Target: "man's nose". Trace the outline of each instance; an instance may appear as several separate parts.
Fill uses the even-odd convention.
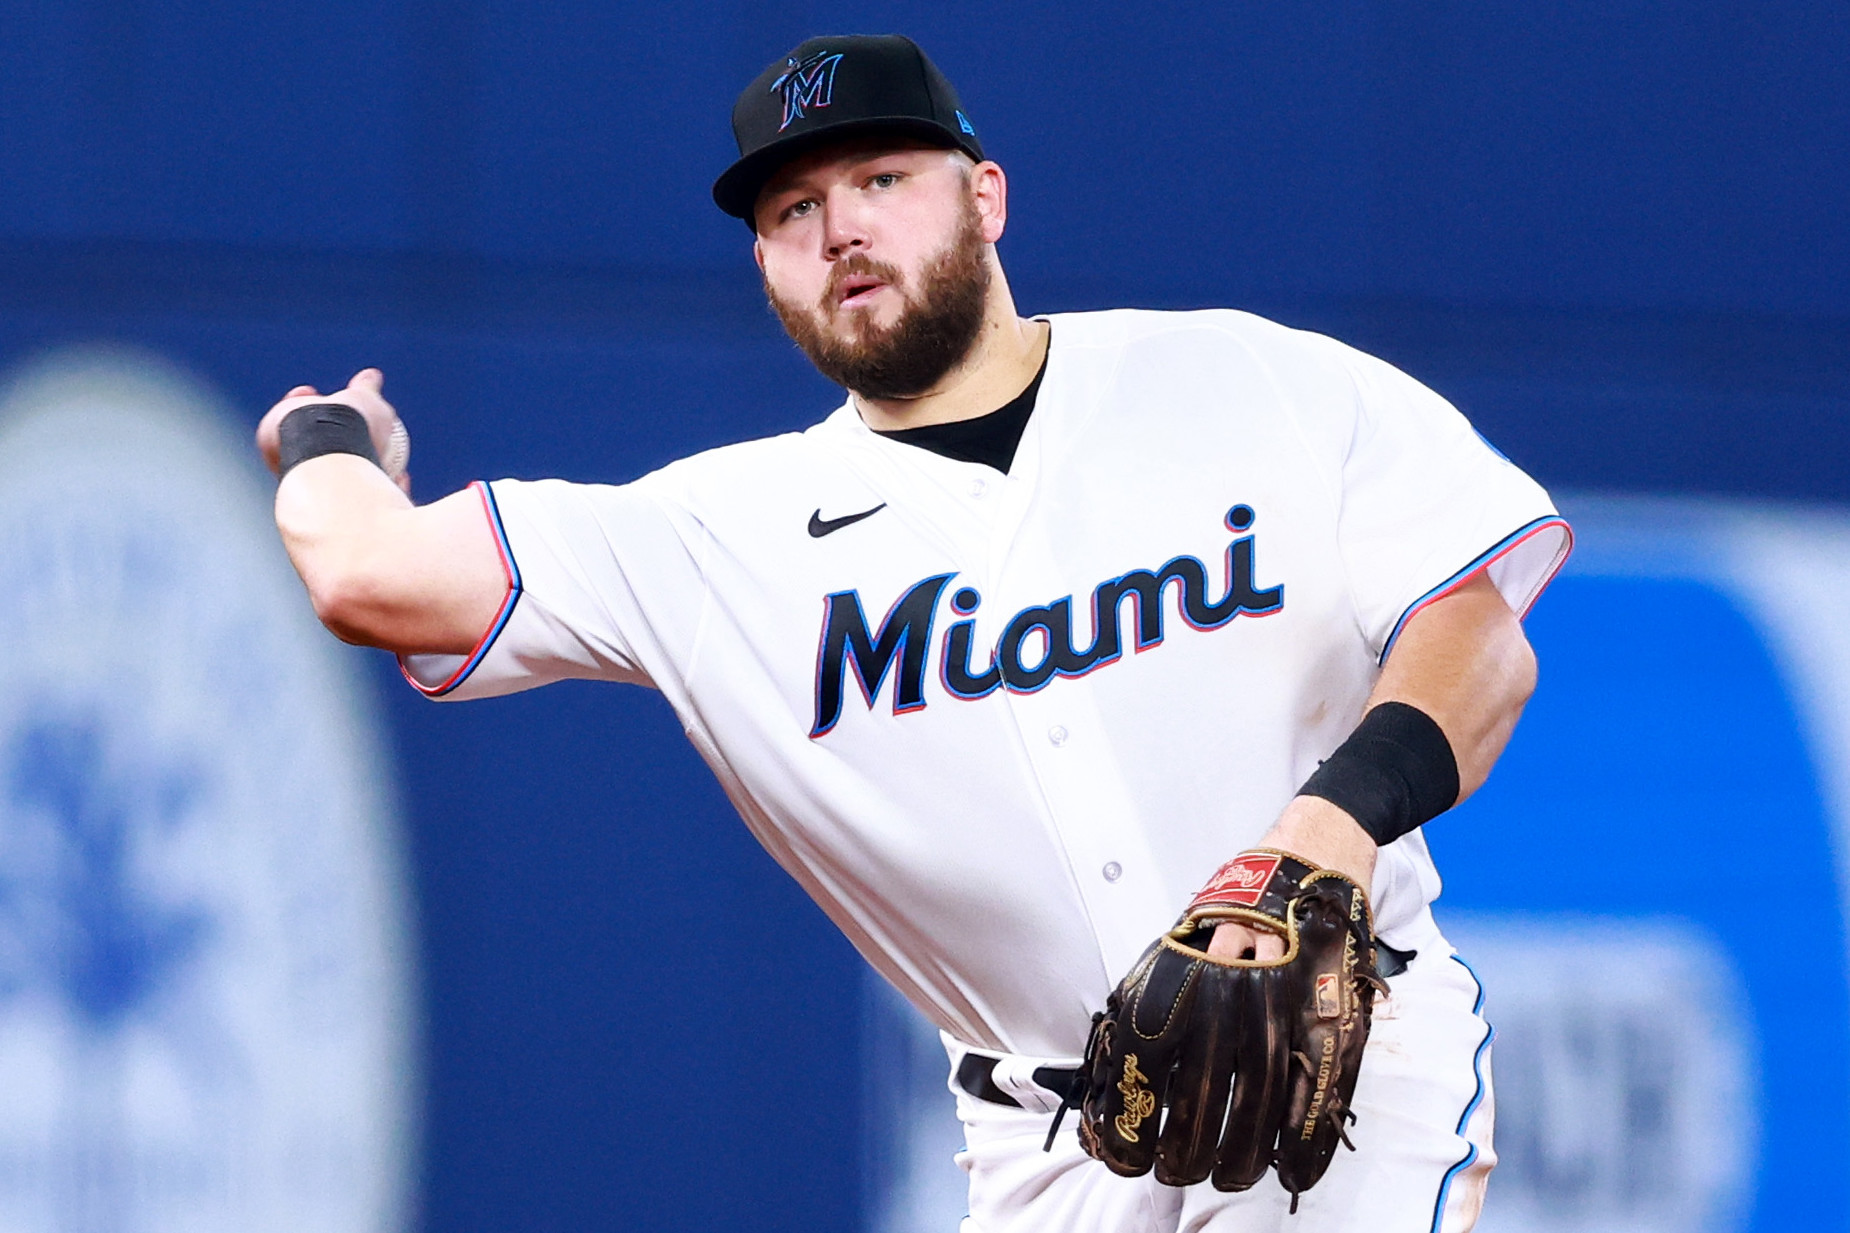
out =
[[[830,259],[838,259],[852,252],[865,250],[869,246],[870,238],[856,195],[850,190],[839,188],[829,193],[824,203],[824,236],[827,255]]]

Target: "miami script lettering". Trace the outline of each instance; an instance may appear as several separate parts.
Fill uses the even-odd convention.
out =
[[[1078,613],[1071,595],[1016,612],[993,648],[975,645],[976,612],[983,599],[974,587],[952,587],[953,573],[928,576],[903,591],[878,623],[871,623],[858,590],[845,590],[825,596],[816,663],[813,739],[828,735],[842,718],[852,679],[869,709],[883,689],[890,691],[895,716],[915,712],[927,706],[927,680],[934,675],[947,695],[968,702],[1000,689],[1019,694],[1036,692],[1057,679],[1080,677],[1119,662],[1125,653],[1149,651],[1163,643],[1171,613],[1195,632],[1222,629],[1239,617],[1265,617],[1283,609],[1284,585],[1260,586],[1257,577],[1254,509],[1241,503],[1228,512],[1224,525],[1236,535],[1222,556],[1220,594],[1214,595],[1207,564],[1191,555],[1176,556],[1155,569],[1136,569],[1098,583]],[[951,623],[941,636],[934,633],[942,610],[948,606]]]

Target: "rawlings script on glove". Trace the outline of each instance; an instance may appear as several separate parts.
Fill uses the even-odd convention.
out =
[[[1352,1148],[1345,1129],[1377,988],[1373,935],[1365,893],[1347,877],[1279,851],[1254,849],[1229,862],[1190,905],[1179,924],[1146,950],[1095,1018],[1082,1075],[1085,1088],[1080,1136],[1085,1150],[1120,1175],[1141,1176],[1154,1168],[1159,1182],[1180,1187],[1209,1179],[1221,1191],[1247,1190],[1272,1166],[1293,1200],[1323,1177],[1339,1141]],[[1236,920],[1285,938],[1285,953],[1278,960],[1219,960],[1206,954],[1214,926],[1222,920]]]

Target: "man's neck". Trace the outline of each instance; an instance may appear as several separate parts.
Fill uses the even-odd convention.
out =
[[[967,358],[930,392],[911,399],[873,399],[857,394],[853,398],[863,421],[875,431],[889,431],[971,419],[997,410],[1021,393],[1035,377],[1046,356],[1050,334],[1048,322],[1018,317],[1006,284],[998,283],[1000,294],[992,296],[990,309]]]

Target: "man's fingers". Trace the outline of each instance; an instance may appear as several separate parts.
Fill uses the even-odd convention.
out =
[[[1252,958],[1254,953],[1255,933],[1249,926],[1233,921],[1227,921],[1216,926],[1207,953],[1216,958],[1226,960]]]
[[[355,373],[349,383],[349,387],[356,387],[366,389],[375,394],[381,393],[383,385],[383,372],[375,367],[368,367]]]
[[[1207,952],[1217,959],[1237,959],[1267,961],[1278,961],[1285,954],[1285,939],[1277,934],[1256,930],[1238,921],[1229,921],[1216,927]]]
[[[313,385],[299,385],[290,390],[284,395],[284,399],[303,396],[319,396],[319,392]]]

